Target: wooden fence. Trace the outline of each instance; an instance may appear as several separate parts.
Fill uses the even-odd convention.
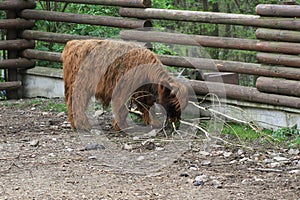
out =
[[[0,89],[16,88],[20,86],[17,77],[17,69],[34,67],[34,59],[61,62],[60,53],[42,51],[34,48],[34,41],[41,41],[55,43],[64,43],[73,39],[87,39],[93,37],[47,32],[43,32],[39,30],[30,30],[34,25],[34,20],[43,20],[114,27],[122,28],[120,35],[122,39],[149,43],[154,42],[171,44],[195,46],[200,45],[204,47],[244,50],[256,52],[258,63],[249,63],[226,60],[214,60],[190,57],[185,59],[181,57],[160,54],[160,58],[165,65],[184,68],[194,68],[190,60],[203,70],[217,70],[221,72],[227,72],[260,76],[256,82],[256,87],[250,87],[206,81],[191,80],[190,82],[197,94],[203,95],[209,92],[221,93],[217,88],[225,88],[227,98],[237,100],[275,105],[300,109],[300,97],[299,93],[300,83],[300,32],[299,5],[260,5],[256,7],[257,15],[250,15],[193,11],[157,9],[151,8],[151,0],[117,0],[113,1],[105,0],[55,0],[59,2],[114,6],[119,7],[120,17],[97,16],[93,15],[47,11],[35,9],[35,2],[31,0],[8,0],[0,3],[0,10],[7,10],[7,19],[0,21],[0,29],[7,29],[7,41],[0,41],[0,49],[8,51],[8,60],[0,60],[0,68],[8,70],[8,82],[0,84]],[[256,39],[250,39],[234,38],[161,32],[141,31],[136,28],[152,27],[151,20],[167,20],[192,22],[196,24],[201,23],[226,24],[256,27]],[[10,98],[16,97],[16,93],[10,93]],[[211,65],[212,61],[215,65]]]

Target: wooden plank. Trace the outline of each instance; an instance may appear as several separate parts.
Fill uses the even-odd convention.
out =
[[[132,7],[138,7],[142,8],[151,7],[151,0],[113,0],[51,0],[57,2],[76,3],[83,4],[102,5],[113,6]],[[44,1],[48,1],[46,0],[41,0]]]
[[[127,40],[139,41],[146,42],[156,42],[172,44],[187,45],[200,46],[218,48],[220,48],[246,50],[256,51],[275,52],[293,54],[300,54],[300,43],[274,42],[268,42],[256,40],[236,38],[222,37],[209,36],[186,34],[155,31],[126,30],[122,30],[120,34],[121,38]]]
[[[256,30],[256,37],[259,39],[276,41],[295,42],[300,43],[300,32],[298,31],[280,30],[272,29],[268,29],[260,28]]]
[[[244,101],[259,103],[263,103],[278,106],[282,106],[294,108],[300,109],[300,98],[288,96],[273,94],[264,93],[260,92],[255,88],[228,84],[224,84],[215,82],[211,82],[197,81],[191,80],[189,82],[194,90],[196,94],[203,95],[210,93],[212,93],[226,98]]]
[[[262,53],[261,53],[259,53],[258,52],[257,57],[258,62],[268,64],[282,65],[294,67],[300,68],[300,56],[283,54]]]
[[[259,15],[266,16],[285,17],[300,17],[300,6],[298,5],[285,5],[267,4],[260,4],[256,6],[256,13]]]
[[[153,19],[183,21],[195,22],[206,23],[223,24],[240,25],[258,27],[272,28],[279,29],[300,30],[300,19],[290,18],[268,18],[266,17],[262,18],[257,15],[233,14],[229,13],[207,12],[198,11],[176,10],[148,8],[144,9],[138,8],[121,8],[119,12],[121,16],[126,17],[138,18],[143,19]]]
[[[22,85],[21,81],[13,81],[9,82],[0,82],[0,90],[13,90],[17,89],[22,86]]]
[[[24,69],[31,68],[35,66],[35,61],[24,58],[18,58],[16,59],[12,59],[0,60],[0,68],[3,69]]]
[[[259,77],[256,82],[256,87],[259,91],[269,93],[286,95],[291,96],[295,96],[300,97],[300,81],[294,81],[290,80],[280,79],[265,77]]]
[[[52,11],[38,10],[34,10],[26,9],[22,11],[18,14],[22,17],[27,19],[42,20],[73,23],[84,24],[97,25],[113,27],[124,28],[130,28],[134,29],[136,28],[151,27],[152,25],[150,21],[148,20],[143,20],[127,19],[119,17],[103,16],[92,15],[86,14],[79,14],[59,12]]]

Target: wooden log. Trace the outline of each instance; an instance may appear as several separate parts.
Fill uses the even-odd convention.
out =
[[[190,80],[189,82],[194,90],[196,94],[204,95],[209,93],[213,93],[222,97],[226,96],[226,98],[238,100],[258,103],[262,103],[277,106],[282,106],[294,108],[300,108],[300,98],[296,97],[286,96],[281,95],[264,93],[260,92],[255,88],[228,84],[224,84],[215,82],[210,82],[198,81]]]
[[[216,60],[204,58],[182,57],[174,56],[158,55],[163,64],[170,66],[190,68],[195,68],[201,70],[217,71],[224,72],[232,72],[242,74],[256,75],[263,76],[283,78],[291,79],[296,80],[300,80],[300,70],[297,68],[293,68],[277,66],[264,65],[260,64],[248,63],[232,61]]]
[[[232,61],[215,60],[202,58],[180,57],[172,56],[158,55],[163,64],[176,67],[194,68],[202,70],[216,71],[225,72],[232,72],[241,74],[245,74],[265,76],[284,78],[298,80],[300,79],[300,70],[293,68],[284,67],[276,66],[263,65],[259,64],[247,63]],[[21,55],[26,58],[32,59],[36,59],[45,60],[53,62],[61,62],[61,54],[52,52],[29,49],[25,49]]]
[[[32,9],[36,7],[36,4],[34,0],[8,0],[0,2],[0,10],[12,10],[14,11],[26,9]]]
[[[34,41],[30,41],[22,39],[17,39],[13,40],[10,40],[0,41],[0,50],[20,50],[30,48],[34,48],[35,44],[34,46]]]
[[[113,0],[51,0],[57,2],[76,3],[83,4],[102,5],[113,6],[132,7],[138,7],[142,8],[151,7],[151,0]],[[44,1],[48,1],[46,0],[41,0]]]
[[[103,39],[105,38],[86,36],[77,35],[67,34],[55,33],[47,32],[32,30],[25,30],[21,32],[19,36],[24,39],[31,40],[36,40],[48,42],[59,43],[66,43],[71,40],[78,39]]]
[[[260,28],[256,30],[256,37],[259,39],[277,41],[294,42],[300,43],[300,35],[299,31],[278,30],[272,29],[266,29]]]
[[[256,6],[256,13],[259,15],[264,16],[268,16],[285,17],[300,17],[300,6],[298,5],[285,5],[267,4],[260,4]]]
[[[18,44],[19,45],[25,45],[23,44],[27,41],[20,42],[20,40],[16,40],[17,38],[18,33],[16,29],[8,29],[6,32],[6,39],[11,41],[0,41],[0,48],[2,44],[3,48],[4,47],[4,50],[8,50],[7,54],[7,58],[10,59],[16,59],[18,56],[18,52],[16,48],[19,48]],[[17,69],[12,69],[10,68],[5,71],[7,71],[7,75],[6,80],[10,82],[13,81],[17,81],[18,79],[18,74]],[[9,19],[15,19],[17,18],[17,14],[15,10],[6,10],[6,18]],[[7,98],[10,99],[17,99],[18,97],[18,91],[16,90],[12,90],[7,93]],[[7,46],[9,48],[5,49]]]
[[[256,82],[256,87],[259,91],[269,93],[286,95],[291,96],[295,96],[300,97],[300,81],[296,81],[281,79],[272,78],[264,77],[259,77]]]
[[[151,27],[152,25],[150,21],[148,20],[140,20],[128,19],[117,17],[104,16],[100,16],[85,14],[81,14],[67,13],[50,11],[40,10],[34,10],[26,9],[20,12],[20,16],[27,19],[42,20],[73,23],[83,24],[98,25],[113,27],[124,28],[136,28]]]
[[[27,49],[21,52],[22,57],[28,58],[30,59],[34,59],[45,60],[53,62],[62,62],[61,57],[61,53],[52,52],[48,52],[39,50],[29,49]]]
[[[144,19],[156,19],[169,20],[182,21],[197,22],[206,23],[223,24],[240,25],[258,27],[281,29],[300,30],[300,19],[284,18],[262,18],[256,15],[234,14],[225,13],[209,12],[196,11],[176,10],[172,10],[149,8],[144,9],[136,8],[121,8],[119,12],[121,16],[126,17],[130,17]]]
[[[35,23],[35,22],[31,20],[27,20],[18,18],[16,19],[8,19],[0,20],[0,29],[25,29],[34,27]]]
[[[260,51],[271,52],[275,52],[293,54],[300,54],[300,43],[272,42],[267,42],[256,40],[235,38],[210,36],[196,35],[164,32],[154,31],[125,30],[124,30],[120,32],[121,39],[130,40],[146,42],[158,42],[172,44],[202,46],[206,47],[223,48],[245,50]]]
[[[15,59],[12,59],[0,60],[0,68],[3,69],[24,69],[31,68],[35,66],[35,61],[24,58],[19,58]]]
[[[17,89],[22,86],[22,85],[21,81],[13,81],[9,82],[0,82],[0,90],[13,90]]]
[[[283,65],[287,66],[296,67],[300,68],[300,56],[293,55],[279,54],[263,53],[259,53],[258,52],[257,57],[258,62],[268,64]]]

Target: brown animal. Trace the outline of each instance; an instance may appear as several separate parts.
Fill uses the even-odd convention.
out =
[[[142,117],[146,124],[150,124],[156,127],[161,124],[155,117],[154,109],[149,109],[156,103],[161,104],[166,111],[168,119],[173,122],[180,120],[181,112],[187,105],[188,97],[188,92],[187,87],[170,76],[160,61],[154,53],[136,44],[120,41],[98,40],[73,40],[68,42],[62,54],[65,89],[65,96],[68,108],[68,119],[74,128],[83,129],[91,129],[85,112],[89,101],[92,96],[99,100],[103,107],[107,107],[112,102],[114,117],[114,129],[120,130],[128,126],[126,119],[129,111],[128,104],[135,104],[138,110],[142,112]]]

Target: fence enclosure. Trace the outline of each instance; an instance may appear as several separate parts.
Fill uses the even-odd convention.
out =
[[[260,5],[256,6],[257,15],[250,15],[193,11],[157,9],[151,8],[151,0],[117,0],[113,1],[103,0],[57,0],[52,2],[76,3],[83,4],[114,6],[119,8],[120,17],[101,16],[40,10],[35,9],[35,0],[7,0],[0,3],[0,10],[6,11],[7,19],[0,19],[0,29],[7,30],[6,40],[0,42],[0,50],[6,50],[7,58],[0,61],[0,69],[6,69],[6,82],[0,83],[0,90],[9,90],[8,98],[18,98],[17,88],[21,87],[22,83],[18,79],[18,70],[31,68],[35,66],[35,59],[57,62],[61,62],[60,53],[37,50],[34,46],[35,41],[40,41],[63,44],[72,39],[86,39],[95,37],[48,32],[37,30],[31,30],[34,26],[36,20],[41,20],[102,26],[117,27],[122,29],[120,33],[121,39],[148,43],[155,42],[159,43],[196,46],[200,45],[204,47],[228,49],[245,50],[256,52],[258,63],[249,63],[237,61],[190,57],[185,59],[176,56],[164,55],[159,55],[164,65],[183,68],[193,68],[192,64],[185,60],[191,60],[203,70],[225,72],[236,74],[254,75],[259,77],[256,82],[256,87],[247,87],[238,85],[213,82],[208,79],[204,81],[194,80],[189,81],[197,94],[204,95],[208,93],[208,88],[225,87],[226,95],[229,99],[286,107],[294,109],[300,109],[300,26],[300,5]],[[196,24],[201,23],[226,24],[256,27],[256,39],[249,39],[222,37],[151,31],[142,31],[137,28],[152,27],[151,20],[167,20],[192,22]],[[218,93],[217,89],[209,92]],[[210,65],[212,60],[216,67]]]

